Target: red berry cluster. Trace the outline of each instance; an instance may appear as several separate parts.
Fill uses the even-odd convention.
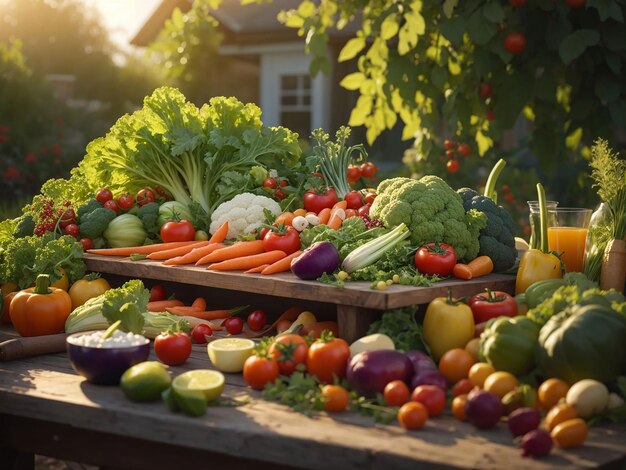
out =
[[[75,213],[71,207],[72,203],[69,201],[64,201],[59,208],[55,208],[53,200],[48,198],[41,198],[36,203],[36,222],[34,231],[34,235],[42,236],[47,232],[52,232],[56,231],[58,225],[64,228],[66,228],[65,220]]]
[[[447,139],[444,142],[445,154],[448,159],[446,166],[447,170],[451,173],[455,173],[459,170],[461,165],[457,158],[460,154],[460,156],[467,157],[471,155],[471,148],[469,144],[465,143],[457,143],[451,140]]]
[[[364,221],[366,228],[369,229],[375,227],[382,227],[383,225],[381,221],[377,219],[372,219],[367,215],[360,215],[360,216]]]

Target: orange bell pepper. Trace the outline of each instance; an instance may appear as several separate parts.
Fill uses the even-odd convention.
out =
[[[22,336],[36,336],[63,333],[65,322],[72,309],[71,299],[68,293],[61,289],[50,287],[49,275],[43,274],[37,277],[35,287],[26,289],[17,293],[11,302],[9,311],[11,320],[17,332]]]

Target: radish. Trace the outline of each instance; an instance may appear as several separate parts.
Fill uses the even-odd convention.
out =
[[[522,451],[521,455],[524,457],[528,456],[535,457],[546,455],[551,451],[553,445],[553,441],[549,433],[542,429],[536,429],[524,435],[521,442]]]

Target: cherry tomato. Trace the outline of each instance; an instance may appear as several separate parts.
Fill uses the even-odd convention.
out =
[[[363,196],[360,191],[355,191],[350,192],[346,194],[344,198],[347,202],[347,208],[352,209],[358,209],[363,206],[364,202]]]
[[[419,248],[414,257],[414,263],[419,272],[428,275],[435,275],[443,277],[449,276],[452,272],[457,260],[456,252],[452,246],[446,243],[430,242]]]
[[[151,287],[149,301],[151,301],[149,302],[166,300],[167,296],[165,287],[161,284],[156,284]]]
[[[243,369],[243,376],[247,385],[254,389],[259,390],[263,389],[267,384],[272,383],[276,380],[279,374],[279,368],[278,363],[275,359],[252,355],[246,359]]]
[[[510,0],[510,3],[512,6],[517,8],[522,7],[526,5],[527,0]]]
[[[375,164],[371,162],[366,162],[361,165],[360,169],[361,171],[361,175],[366,178],[371,178],[376,175],[377,169],[377,168]]]
[[[515,199],[515,195],[512,193],[510,192],[504,195],[504,200],[508,202],[513,202]]]
[[[136,196],[137,203],[141,206],[142,206],[151,202],[155,202],[156,199],[153,191],[147,188],[144,188],[139,191]]]
[[[277,189],[274,193],[274,195],[277,199],[282,200],[284,200],[286,197],[285,193],[280,189]]]
[[[448,139],[444,140],[444,148],[447,150],[453,150],[456,146],[455,142]]]
[[[280,187],[285,187],[289,185],[289,182],[285,179],[281,179],[279,183]]]
[[[171,221],[167,222],[161,227],[160,232],[161,239],[165,243],[170,242],[193,241],[195,236],[195,230],[192,223],[185,220],[179,221]]]
[[[249,314],[247,318],[247,323],[250,329],[254,331],[258,331],[262,329],[267,323],[267,316],[263,310],[255,310]]]
[[[258,238],[262,241],[265,236],[270,230],[268,227],[265,227],[258,231]]]
[[[316,340],[311,346],[308,351],[307,366],[308,371],[311,375],[315,375],[321,382],[328,383],[333,383],[335,378],[341,378],[345,377],[347,364],[350,356],[350,349],[348,343],[344,340],[340,338],[333,338],[332,335],[327,336],[323,335],[320,339]]]
[[[369,192],[365,195],[364,200],[364,202],[367,204],[372,204],[377,196],[377,194],[375,193]]]
[[[460,168],[460,164],[458,160],[454,159],[447,161],[446,166],[448,172],[452,173],[456,173]]]
[[[158,195],[167,200],[171,199],[171,195],[164,190],[161,186],[156,186],[156,188],[155,189]]]
[[[112,192],[108,189],[107,188],[103,188],[103,189],[98,190],[96,194],[96,200],[101,203],[103,204],[110,200],[114,199],[113,198]]]
[[[493,90],[493,88],[491,84],[486,82],[481,82],[479,88],[479,93],[480,97],[485,99],[491,97]]]
[[[502,316],[507,316],[512,317],[518,315],[518,305],[514,298],[506,292],[498,291],[492,291],[488,290],[487,292],[474,295],[470,299],[468,303],[472,311],[475,324],[485,322],[495,317]]]
[[[310,212],[318,213],[325,208],[332,208],[337,203],[338,199],[336,191],[332,188],[328,188],[322,192],[317,192],[316,190],[312,189],[305,192],[303,197],[304,209]]]
[[[362,217],[365,216],[369,216],[369,214],[371,207],[371,203],[370,205],[369,203],[364,205],[358,209],[358,215]]]
[[[515,55],[519,54],[525,50],[527,42],[524,33],[514,32],[510,32],[504,39],[504,46],[505,50],[511,54]]]
[[[283,230],[278,229],[276,230],[271,230],[267,232],[263,239],[263,247],[265,251],[281,250],[288,254],[294,253],[300,249],[301,245],[299,231],[290,226]]]
[[[448,159],[454,159],[456,156],[456,152],[453,150],[446,150],[445,154]]]
[[[580,8],[585,6],[586,2],[586,0],[566,0],[567,5],[571,8],[574,9]]]
[[[408,402],[401,406],[397,414],[397,419],[402,427],[408,430],[413,430],[422,428],[428,419],[429,415],[427,408],[423,404],[416,402]]]
[[[206,336],[212,336],[212,330],[210,326],[206,324],[197,324],[193,329],[191,335],[195,343],[200,344],[204,344],[208,342]]]
[[[327,412],[339,412],[344,411],[348,408],[349,402],[349,392],[343,387],[339,385],[331,385],[329,384],[322,387],[321,394],[324,400],[324,407]]]
[[[267,178],[263,181],[262,186],[269,189],[276,189],[277,187],[277,183],[275,179],[273,178]]]
[[[103,206],[104,207],[111,210],[115,211],[117,214],[119,211],[119,207],[116,201],[112,199],[107,201],[106,201]]]
[[[309,349],[306,340],[298,334],[285,334],[276,337],[274,341],[270,346],[268,350],[269,355],[278,361],[280,373],[287,376],[291,375],[299,364],[306,364]]]
[[[134,204],[134,198],[131,194],[127,193],[118,197],[117,200],[118,206],[123,210],[128,210],[132,208]]]
[[[493,110],[487,110],[485,116],[488,121],[493,121],[495,117]]]
[[[73,209],[69,209],[65,210],[61,216],[59,221],[59,225],[62,229],[69,225],[76,222],[76,215]]]
[[[84,237],[86,238],[82,238],[78,241],[82,244],[83,247],[83,250],[86,251],[93,248],[93,244],[92,239]]]
[[[408,387],[404,381],[400,380],[393,380],[386,385],[384,389],[384,398],[387,405],[392,406],[401,406],[405,403],[408,402],[410,393]]]
[[[347,173],[347,178],[348,182],[353,183],[359,180],[361,176],[361,171],[359,167],[359,166],[352,164],[348,166]]]
[[[469,156],[471,153],[471,148],[468,143],[459,144],[459,145],[457,149],[457,152],[461,155],[465,157]]]
[[[77,238],[79,234],[79,228],[77,224],[73,223],[71,223],[64,228],[64,233],[73,237]]]
[[[442,413],[445,407],[446,401],[446,396],[444,391],[440,387],[433,385],[420,385],[415,388],[411,396],[411,401],[422,403],[426,408],[430,417],[436,416]]]
[[[154,342],[154,347],[155,353],[160,361],[168,365],[179,365],[186,362],[191,353],[192,345],[191,340],[188,334],[180,332],[170,334],[170,333],[165,332],[157,336]]]
[[[242,332],[244,324],[243,320],[239,317],[234,316],[226,319],[223,324],[229,334],[234,335],[239,334]]]

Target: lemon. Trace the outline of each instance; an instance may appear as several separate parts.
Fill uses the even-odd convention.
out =
[[[205,369],[194,370],[188,371],[178,376],[173,380],[172,385],[174,391],[177,395],[181,395],[187,397],[191,396],[196,397],[202,395],[207,402],[219,398],[224,388],[225,380],[223,374],[217,371]]]
[[[153,361],[147,361],[135,365],[126,370],[122,376],[120,382],[121,389],[130,400],[138,402],[153,401],[159,398],[162,392],[170,386],[171,378],[167,370],[166,366],[159,362]]]
[[[245,360],[252,355],[255,344],[253,340],[241,338],[225,338],[212,341],[207,345],[208,356],[217,369],[223,372],[233,373],[242,372]]]

